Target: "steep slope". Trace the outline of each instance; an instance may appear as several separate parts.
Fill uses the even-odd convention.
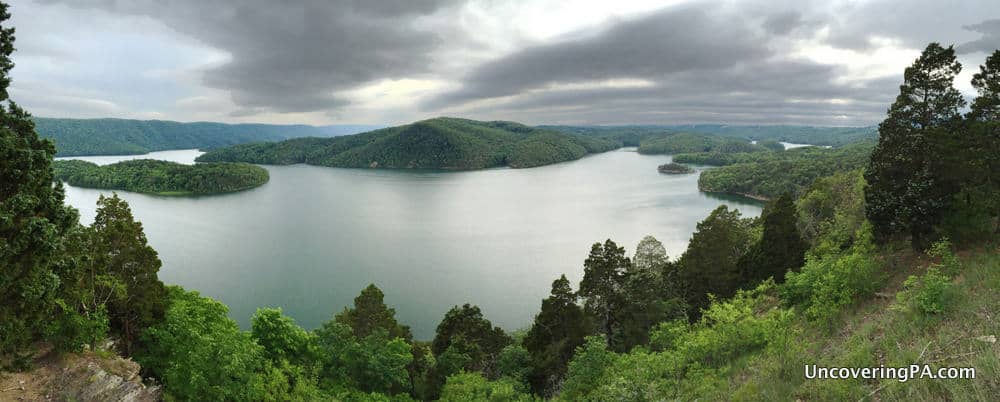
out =
[[[307,138],[268,143],[239,145],[211,151],[198,158],[200,162],[243,162],[269,164],[284,164],[303,163],[332,167],[365,168],[445,169],[462,170],[507,166],[517,168],[533,167],[577,159],[591,153],[603,152],[618,147],[613,141],[545,130],[511,122],[485,122],[453,118],[437,118],[400,126],[392,127],[355,135],[331,138]]]

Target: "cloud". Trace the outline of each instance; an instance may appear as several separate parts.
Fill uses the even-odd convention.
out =
[[[766,58],[771,52],[761,44],[758,34],[742,25],[729,23],[721,16],[712,14],[708,6],[685,6],[670,8],[645,17],[619,23],[582,39],[570,40],[526,48],[476,68],[465,78],[461,89],[444,94],[425,105],[432,108],[464,101],[505,96],[551,84],[624,78],[640,78],[661,77],[672,73],[695,70],[710,71],[728,67],[739,61]]]
[[[958,46],[956,50],[960,53],[971,53],[975,52],[992,53],[1000,48],[1000,19],[993,19],[984,21],[978,24],[970,25],[963,27],[968,30],[982,34],[982,37],[976,40],[964,43]]]
[[[265,0],[239,0],[217,1],[187,0],[170,1],[140,0],[132,1],[92,0],[62,2],[73,7],[95,8],[118,14],[142,16],[157,20],[176,31],[227,53],[229,60],[204,72],[203,83],[207,87],[228,91],[239,110],[237,114],[256,111],[275,112],[307,112],[337,109],[350,103],[337,93],[378,79],[407,77],[429,72],[433,62],[429,54],[443,42],[434,31],[416,28],[414,21],[455,3],[449,0],[335,1],[278,2]]]

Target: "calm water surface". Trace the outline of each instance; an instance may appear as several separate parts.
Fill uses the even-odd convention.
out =
[[[246,328],[256,307],[279,306],[305,328],[314,328],[344,308],[370,282],[379,286],[403,323],[411,325],[417,338],[428,339],[449,307],[467,302],[479,305],[489,319],[508,330],[527,327],[553,282],[563,272],[576,285],[582,276],[582,264],[594,242],[610,238],[634,252],[635,245],[644,235],[653,235],[664,243],[673,259],[683,251],[698,221],[723,202],[755,217],[761,208],[744,200],[713,198],[696,190],[697,175],[662,175],[655,169],[671,157],[642,155],[630,150],[619,150],[560,164],[530,169],[497,169],[469,172],[424,172],[325,168],[302,165],[268,166],[270,181],[261,187],[240,193],[206,197],[164,197],[122,192],[162,260],[161,279],[221,300],[231,308],[231,316]],[[67,202],[80,209],[83,223],[93,222],[98,195],[109,191],[67,187]],[[159,152],[139,157],[168,158],[188,164],[199,154],[198,150]],[[80,157],[109,163],[128,157]]]

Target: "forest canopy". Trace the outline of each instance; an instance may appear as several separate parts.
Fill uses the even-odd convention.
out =
[[[487,122],[453,118],[435,118],[406,125],[382,129],[360,134],[330,138],[302,138],[278,142],[238,145],[208,152],[197,159],[201,162],[242,162],[266,164],[288,164],[303,163],[322,166],[352,168],[439,169],[467,170],[500,167],[527,168],[578,159],[588,154],[609,151],[619,146],[608,140],[541,129],[510,122],[499,121]]]
[[[58,160],[53,165],[56,179],[66,182],[73,186],[91,188],[122,190],[143,193],[163,195],[206,195],[242,191],[262,185],[268,181],[269,175],[266,169],[254,165],[239,163],[204,163],[188,165],[156,160],[130,160],[102,166],[89,162],[77,160]]]

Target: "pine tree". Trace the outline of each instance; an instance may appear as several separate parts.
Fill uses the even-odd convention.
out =
[[[985,64],[980,66],[980,73],[975,73],[971,82],[972,86],[977,90],[978,94],[970,106],[970,111],[967,115],[968,119],[974,121],[1000,121],[1000,50],[997,50],[987,58]]]
[[[33,340],[38,338],[52,322],[53,309],[58,305],[59,298],[56,292],[60,283],[61,269],[59,265],[64,234],[77,224],[76,211],[63,205],[64,192],[60,183],[53,184],[52,159],[56,150],[51,141],[39,139],[29,114],[9,98],[8,90],[11,80],[9,74],[14,65],[11,56],[14,50],[14,29],[6,25],[10,15],[7,4],[0,2],[0,357],[17,355]]]
[[[624,288],[626,273],[631,270],[631,263],[625,253],[625,249],[619,246],[609,239],[602,246],[599,242],[593,245],[589,256],[584,262],[584,276],[580,283],[578,295],[584,299],[585,310],[600,327],[600,331],[604,333],[609,347],[613,349],[615,331],[621,320],[621,315],[625,305]]]
[[[922,54],[905,72],[899,95],[888,111],[888,116],[879,126],[879,142],[872,154],[865,176],[868,183],[866,190],[866,215],[873,225],[877,239],[883,242],[895,234],[904,233],[910,235],[914,247],[921,248],[927,245],[933,232],[934,225],[939,222],[947,205],[950,194],[932,165],[934,155],[930,139],[957,129],[961,120],[959,110],[965,103],[960,92],[952,86],[954,78],[962,70],[952,47],[944,48],[936,43],[930,43]]]
[[[395,317],[395,310],[387,306],[384,302],[384,293],[372,283],[354,299],[354,308],[346,308],[335,317],[336,321],[350,326],[357,338],[364,338],[378,329],[383,329],[393,338],[402,338],[408,342],[412,341],[412,335],[409,327],[398,323]]]
[[[763,233],[759,242],[747,253],[741,258],[739,263],[742,280],[741,287],[751,287],[771,276],[779,283],[784,281],[785,273],[789,271],[798,271],[803,265],[807,245],[800,235],[797,225],[798,219],[797,211],[790,194],[786,193],[768,204],[762,214]]]
[[[573,291],[567,278],[563,275],[553,282],[550,296],[542,301],[541,310],[535,317],[533,324],[523,340],[523,344],[532,357],[532,370],[530,381],[533,391],[539,395],[550,396],[565,375],[567,366],[577,348],[583,344],[585,336],[588,335],[588,324],[582,308],[577,303],[577,296]]]
[[[128,204],[114,193],[111,197],[100,196],[95,221],[92,226],[93,238],[91,242],[91,264],[99,269],[103,268],[124,286],[125,291],[122,296],[111,299],[109,303],[109,314],[111,326],[122,338],[124,351],[128,354],[132,352],[141,333],[150,326],[162,320],[167,306],[167,293],[163,284],[158,278],[158,272],[162,264],[155,250],[149,246],[141,223],[135,220]]]
[[[692,236],[687,249],[678,262],[680,269],[679,274],[688,307],[689,319],[696,319],[700,314],[700,309],[707,308],[709,301],[706,295],[710,293],[720,298],[731,297],[739,287],[740,277],[738,261],[749,248],[751,239],[748,220],[743,220],[738,210],[729,210],[727,206],[722,205],[717,208],[704,220],[697,224],[696,232]]]

